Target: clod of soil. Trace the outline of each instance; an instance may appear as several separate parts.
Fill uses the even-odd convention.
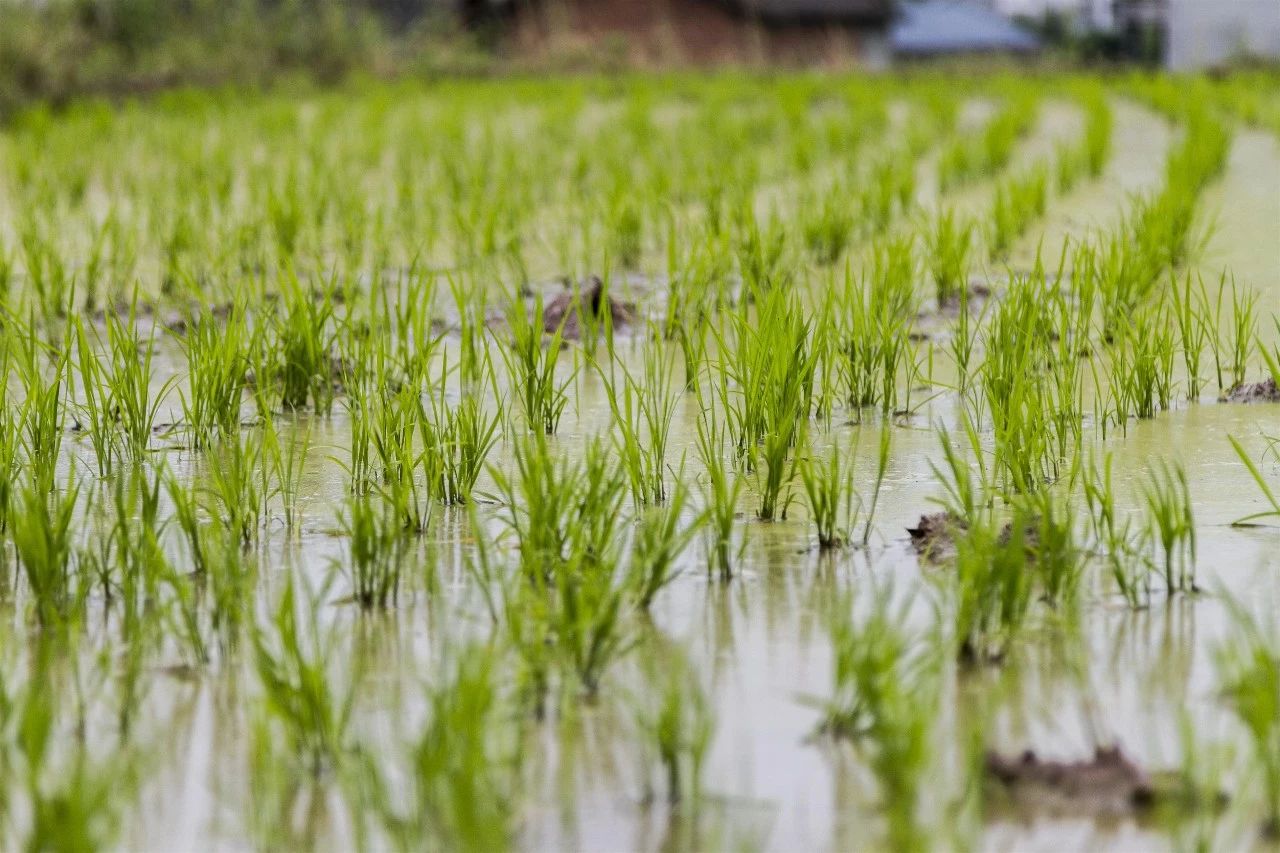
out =
[[[949,512],[943,511],[937,513],[922,515],[914,528],[907,528],[914,551],[923,558],[932,562],[946,562],[956,556],[956,538],[965,529],[964,521]]]
[[[607,311],[615,330],[627,328],[635,322],[635,310],[633,306],[624,303],[606,294],[603,280],[593,275],[584,282],[579,292],[580,305],[597,321],[603,319]],[[554,298],[544,307],[543,318],[544,329],[549,335],[562,328],[562,337],[567,340],[579,340],[581,336],[578,308],[572,291],[565,291]]]
[[[1223,399],[1228,402],[1237,403],[1257,403],[1280,402],[1280,388],[1273,377],[1262,381],[1254,383],[1243,383],[1232,388]]]
[[[1148,775],[1122,753],[1118,747],[1098,747],[1091,761],[1061,762],[1041,759],[1030,749],[1012,760],[993,752],[987,754],[985,764],[987,777],[1003,786],[1018,805],[1027,807],[1039,813],[1067,816],[1121,817],[1149,810],[1156,803],[1157,789]]]

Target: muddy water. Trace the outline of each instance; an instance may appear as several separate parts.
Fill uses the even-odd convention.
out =
[[[908,546],[905,530],[940,492],[928,460],[938,458],[934,422],[956,426],[955,400],[943,393],[901,426],[835,424],[822,440],[857,448],[857,482],[871,482],[880,429],[892,429],[892,456],[868,548],[819,555],[803,511],[772,525],[752,522],[753,492],[742,500],[746,544],[739,578],[727,586],[708,582],[698,545],[685,554],[682,575],[657,599],[649,632],[684,649],[708,684],[718,729],[704,782],[710,797],[696,821],[645,801],[644,767],[624,697],[646,684],[638,660],[623,663],[598,704],[572,709],[564,719],[526,727],[533,798],[524,812],[521,845],[529,849],[679,849],[687,847],[786,850],[846,849],[872,847],[883,829],[875,784],[856,749],[810,738],[819,714],[802,700],[830,690],[830,649],[821,626],[821,609],[841,590],[891,589],[922,629],[930,623],[936,588]],[[1029,632],[1001,670],[954,673],[939,710],[938,768],[930,777],[922,810],[941,847],[968,844],[999,850],[1160,849],[1191,841],[1197,826],[1033,819],[997,813],[973,822],[950,818],[962,786],[964,727],[985,718],[992,747],[1011,754],[1031,746],[1043,755],[1071,759],[1089,755],[1095,743],[1115,742],[1151,769],[1176,768],[1183,758],[1178,724],[1187,718],[1201,741],[1246,747],[1214,694],[1213,648],[1230,624],[1213,592],[1221,587],[1256,601],[1280,601],[1280,528],[1232,529],[1229,522],[1261,506],[1255,486],[1225,440],[1232,433],[1260,456],[1259,430],[1280,433],[1280,406],[1183,405],[1110,441],[1122,505],[1133,505],[1151,459],[1180,459],[1187,467],[1195,497],[1201,594],[1131,612],[1103,579],[1092,585],[1078,625],[1069,630],[1042,625]],[[192,680],[157,673],[142,714],[162,730],[139,814],[127,822],[126,846],[175,849],[252,847],[252,828],[241,819],[259,797],[246,774],[251,675],[233,670]],[[440,513],[398,609],[383,617],[361,617],[343,603],[341,584],[329,593],[320,618],[339,632],[338,683],[363,666],[356,732],[377,743],[411,730],[424,713],[420,688],[449,643],[486,631],[482,603],[462,564],[472,538],[464,517]],[[1280,155],[1273,137],[1242,131],[1236,140],[1227,174],[1210,196],[1219,200],[1219,223],[1199,263],[1208,279],[1226,267],[1260,290],[1263,306],[1280,307],[1280,263],[1265,250],[1280,230]],[[1042,230],[1045,249],[1116,221],[1128,194],[1157,184],[1171,131],[1150,113],[1125,101],[1116,102],[1116,154],[1106,176],[1053,203],[1045,220],[1016,250],[1017,262],[1030,262]],[[296,543],[273,535],[260,559],[269,590],[291,566],[320,586],[344,548],[331,531],[347,480],[335,458],[349,441],[349,423],[340,411],[327,421],[298,417],[291,430],[309,430],[314,447],[303,481],[303,530]],[[584,372],[556,443],[569,453],[611,422],[599,381]],[[355,840],[331,779],[315,794],[301,843],[346,850]],[[1017,157],[1027,164],[1079,129],[1077,113],[1052,105]],[[1237,848],[1251,843],[1256,815],[1230,812],[1212,829],[1214,847]],[[686,398],[679,409],[670,453],[694,458],[695,403]],[[966,188],[955,203],[977,214],[989,198],[990,185]],[[202,464],[178,451],[167,455],[178,474],[199,479]],[[510,447],[499,445],[491,462],[510,465]],[[480,520],[493,526],[501,510],[486,505]]]

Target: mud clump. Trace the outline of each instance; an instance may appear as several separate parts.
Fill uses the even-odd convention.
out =
[[[962,519],[947,511],[922,515],[914,528],[907,528],[913,549],[923,559],[936,563],[946,562],[955,558],[957,554],[956,540],[964,531],[966,527]]]
[[[1098,747],[1091,761],[1061,762],[1041,759],[1030,749],[1012,760],[991,751],[986,755],[985,765],[987,778],[1005,789],[1016,805],[1044,814],[1067,816],[1122,817],[1148,811],[1157,804],[1157,787],[1144,771],[1114,747]]]
[[[1280,389],[1274,377],[1255,383],[1243,383],[1234,387],[1223,397],[1224,401],[1232,403],[1271,403],[1280,402]]]
[[[593,275],[584,282],[576,297],[572,290],[559,294],[546,305],[543,312],[543,326],[546,333],[553,334],[559,329],[565,340],[580,340],[582,335],[582,325],[578,306],[596,322],[603,321],[607,316],[615,330],[628,328],[635,323],[635,308],[618,300],[606,293],[603,281],[597,276]]]

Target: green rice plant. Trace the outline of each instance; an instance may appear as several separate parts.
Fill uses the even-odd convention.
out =
[[[708,574],[727,582],[733,575],[735,562],[745,544],[745,537],[738,553],[733,551],[735,521],[738,516],[738,503],[743,487],[744,479],[737,470],[731,467],[726,458],[728,442],[725,429],[717,419],[712,408],[705,404],[696,424],[698,453],[704,469],[704,476],[700,478],[706,515],[706,545]]]
[[[50,371],[44,368],[46,349],[32,329],[14,329],[14,338],[20,345],[14,365],[22,387],[23,399],[18,417],[27,470],[46,492],[53,490],[56,473],[56,466],[62,446],[67,408],[66,392],[70,374],[70,346],[64,346],[59,354],[50,358]]]
[[[959,216],[951,209],[946,209],[935,217],[927,235],[926,247],[929,270],[934,281],[938,305],[942,307],[959,299],[960,295],[968,286],[968,270],[969,256],[972,246],[973,225]]]
[[[686,512],[688,499],[688,490],[678,478],[669,500],[663,507],[642,512],[637,521],[631,544],[631,554],[627,570],[638,609],[647,611],[656,595],[678,577],[677,564],[680,556],[701,529],[706,515],[705,511],[682,525],[682,519]]]
[[[135,309],[131,308],[127,321],[122,321],[111,312],[106,315],[107,345],[112,368],[104,373],[107,385],[108,410],[114,418],[121,437],[120,445],[133,461],[142,458],[148,451],[157,413],[175,380],[171,377],[153,394],[152,382],[155,341],[154,331],[144,342],[137,334]]]
[[[853,597],[844,593],[833,602],[825,620],[832,648],[832,695],[817,702],[823,716],[818,732],[852,740],[871,749],[870,766],[878,785],[888,824],[886,847],[897,850],[919,849],[928,842],[919,818],[921,792],[929,763],[932,716],[930,711],[940,699],[940,660],[922,640],[904,627],[908,623],[905,604],[894,605],[888,589],[875,592],[876,599],[864,617],[855,618]]]
[[[188,378],[186,391],[181,394],[183,417],[191,434],[192,445],[197,448],[209,447],[216,438],[230,435],[239,429],[242,396],[250,363],[250,353],[254,345],[243,309],[233,309],[222,323],[207,312],[188,319],[186,333],[178,339],[187,358]]]
[[[1155,552],[1153,559],[1164,579],[1167,594],[1198,591],[1195,583],[1196,533],[1188,479],[1185,470],[1180,463],[1161,462],[1158,466],[1152,465],[1148,481],[1144,484],[1143,493],[1148,515],[1149,531]]]
[[[208,480],[207,495],[211,503],[211,513],[222,520],[239,538],[246,548],[258,540],[266,517],[267,506],[275,490],[271,481],[270,470],[263,460],[264,447],[262,433],[257,430],[250,430],[218,445],[216,456],[207,470]]]
[[[388,503],[363,493],[349,495],[339,521],[340,527],[349,544],[349,555],[345,561],[337,560],[334,565],[348,575],[354,602],[363,609],[385,609],[397,602],[405,553],[403,543],[401,520]]]
[[[1140,552],[1138,539],[1128,518],[1122,519],[1118,513],[1112,474],[1112,455],[1108,452],[1100,469],[1095,460],[1091,460],[1082,477],[1083,490],[1090,517],[1090,524],[1096,551],[1100,553],[1118,589],[1132,609],[1145,607],[1150,600],[1152,565]]]
[[[1029,564],[1028,529],[1033,527],[1034,520],[1023,507],[1016,506],[1011,521],[1003,531],[988,513],[970,521],[956,540],[955,601],[955,637],[959,658],[967,663],[1000,662],[1023,629],[1035,595],[1035,576]]]
[[[666,500],[666,454],[678,398],[674,389],[674,374],[671,352],[660,340],[653,340],[645,350],[641,375],[638,380],[611,350],[608,375],[597,365],[613,416],[616,447],[628,476],[632,495],[637,504],[659,504]]]
[[[832,264],[840,258],[852,240],[855,224],[855,212],[852,201],[852,193],[839,181],[824,190],[818,197],[805,200],[801,205],[802,215],[801,228],[806,247],[817,263],[824,266]]]
[[[123,454],[119,446],[119,436],[115,426],[115,417],[110,404],[107,378],[103,362],[85,330],[84,322],[78,318],[73,321],[77,353],[76,372],[68,371],[68,378],[72,383],[78,376],[83,400],[76,408],[78,419],[82,422],[93,448],[98,474],[104,477],[110,474],[115,459]]]
[[[1218,674],[1219,692],[1249,736],[1252,743],[1251,760],[1261,775],[1265,835],[1272,839],[1280,834],[1280,635],[1273,612],[1270,619],[1255,614],[1239,600],[1224,592],[1223,598],[1231,618],[1231,636],[1217,646],[1214,657]]]
[[[650,688],[640,695],[635,710],[636,722],[646,751],[654,756],[664,778],[667,804],[673,808],[679,806],[696,809],[703,794],[703,778],[707,755],[715,730],[715,721],[710,704],[689,663],[674,650],[662,649],[659,658],[646,658],[645,679]]]
[[[1147,420],[1170,406],[1173,398],[1173,372],[1176,349],[1174,328],[1164,308],[1137,311],[1132,317],[1126,331],[1111,350],[1110,385],[1115,399],[1118,424],[1127,431],[1126,422],[1130,415]]]
[[[540,430],[547,435],[554,435],[568,401],[567,391],[576,376],[576,369],[562,381],[557,379],[557,367],[564,344],[563,321],[544,346],[542,323],[543,311],[542,301],[539,297],[531,311],[520,299],[513,300],[507,312],[507,318],[510,330],[510,347],[501,351],[506,362],[514,395],[529,429]]]
[[[269,334],[265,341],[267,374],[256,378],[259,383],[268,380],[278,387],[280,405],[287,409],[302,409],[309,403],[317,413],[329,415],[335,397],[333,355],[336,337],[331,328],[334,317],[334,281],[327,281],[318,295],[305,287],[295,274],[291,272],[282,279],[281,305],[270,317]]]
[[[835,288],[835,343],[843,357],[840,365],[847,404],[858,408],[877,406],[887,415],[900,405],[899,380],[911,381],[910,339],[915,312],[913,295],[915,274],[912,239],[889,241],[877,251],[869,280],[856,282],[846,268],[844,286]]]
[[[1063,294],[1049,283],[1041,268],[1032,275],[1012,281],[1008,296],[997,307],[984,337],[986,358],[981,367],[981,388],[993,428],[995,471],[1006,490],[1028,493],[1056,479],[1064,460],[1061,448],[1079,436],[1073,429],[1080,419],[1082,390],[1078,359],[1053,351],[1051,342],[1061,336],[1061,318],[1066,317]]]
[[[1023,499],[1024,504],[1015,515],[1014,523],[1026,518],[1028,525],[1025,533],[1030,565],[1041,599],[1050,607],[1074,613],[1074,605],[1078,603],[1080,587],[1085,568],[1086,553],[1076,540],[1077,518],[1071,500],[1059,496],[1048,489]]]
[[[318,617],[321,597],[303,585],[303,599],[299,602],[296,582],[290,573],[271,619],[271,626],[256,625],[253,634],[255,670],[263,692],[262,697],[268,717],[277,724],[293,755],[302,760],[313,775],[338,764],[347,749],[348,725],[355,694],[353,685],[343,694],[335,692],[334,680],[329,673],[335,640],[332,629],[322,629]]]
[[[1242,445],[1234,436],[1227,435],[1237,455],[1244,464],[1269,505],[1267,509],[1243,517],[1233,522],[1233,526],[1244,526],[1249,525],[1260,519],[1267,519],[1274,518],[1280,521],[1280,500],[1267,482],[1257,465]]]
[[[992,258],[1006,255],[1015,240],[1022,236],[1030,226],[1031,222],[1043,215],[1047,207],[1048,187],[1048,174],[1045,165],[1039,165],[1023,175],[1011,177],[997,185],[993,205],[989,219],[988,245]]]
[[[1238,387],[1246,380],[1251,350],[1255,344],[1257,324],[1256,311],[1258,295],[1250,290],[1237,288],[1234,276],[1231,280],[1231,322],[1226,326],[1227,336],[1221,345],[1223,351],[1221,355],[1215,345],[1215,363],[1220,391]],[[1222,330],[1222,297],[1226,290],[1226,273],[1220,283],[1216,313],[1218,328]],[[1224,384],[1223,375],[1224,371],[1230,382]]]
[[[381,812],[388,833],[402,849],[445,848],[476,852],[509,848],[516,837],[523,761],[517,735],[508,718],[507,698],[498,664],[500,653],[493,647],[478,644],[452,649],[440,680],[428,688],[428,715],[421,731],[408,746],[408,770],[404,778],[379,778],[373,792],[373,807]],[[407,788],[408,810],[396,811],[393,792]]]
[[[40,626],[53,626],[72,616],[79,607],[76,599],[80,592],[75,581],[73,559],[73,527],[81,488],[70,478],[66,488],[57,494],[50,494],[49,486],[36,474],[29,474],[16,494],[10,511],[12,528],[10,532],[15,552],[32,599],[35,616]]]
[[[1175,280],[1171,282],[1174,307],[1173,314],[1177,327],[1187,383],[1187,399],[1193,401],[1198,400],[1202,392],[1201,362],[1204,351],[1211,338],[1210,323],[1206,316],[1207,312],[1203,280],[1199,279],[1199,294],[1192,294],[1191,275],[1188,271],[1180,288]]]
[[[861,508],[861,502],[854,485],[853,466],[850,460],[843,460],[838,445],[832,445],[820,460],[813,449],[800,460],[799,468],[810,513],[818,532],[819,547],[824,550],[844,547],[854,534]]]
[[[1272,381],[1280,389],[1280,315],[1273,315],[1272,319],[1276,332],[1276,343],[1269,348],[1259,335],[1257,341],[1257,346]]]
[[[1088,173],[1095,180],[1100,177],[1110,156],[1114,122],[1112,112],[1104,96],[1096,91],[1088,94],[1083,100],[1086,113],[1084,147]]]
[[[429,394],[431,412],[420,403],[417,422],[420,439],[424,448],[424,466],[428,493],[445,505],[457,505],[471,502],[475,485],[484,467],[486,457],[498,440],[501,412],[486,417],[476,396],[466,396],[453,407],[437,396]]]
[[[267,419],[262,422],[264,464],[269,470],[273,484],[272,492],[280,497],[286,530],[290,533],[297,533],[301,518],[299,506],[302,488],[302,480],[311,444],[311,431],[309,426],[297,424],[290,429],[287,441],[282,440],[274,419]]]

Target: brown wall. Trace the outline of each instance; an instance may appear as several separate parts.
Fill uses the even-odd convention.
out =
[[[766,61],[801,64],[850,64],[856,61],[862,32],[855,28],[816,25],[764,26],[734,14],[714,0],[520,0],[514,32],[515,45],[523,52],[570,56],[579,52],[585,62],[595,50],[603,60],[616,60],[643,65],[751,63]]]

